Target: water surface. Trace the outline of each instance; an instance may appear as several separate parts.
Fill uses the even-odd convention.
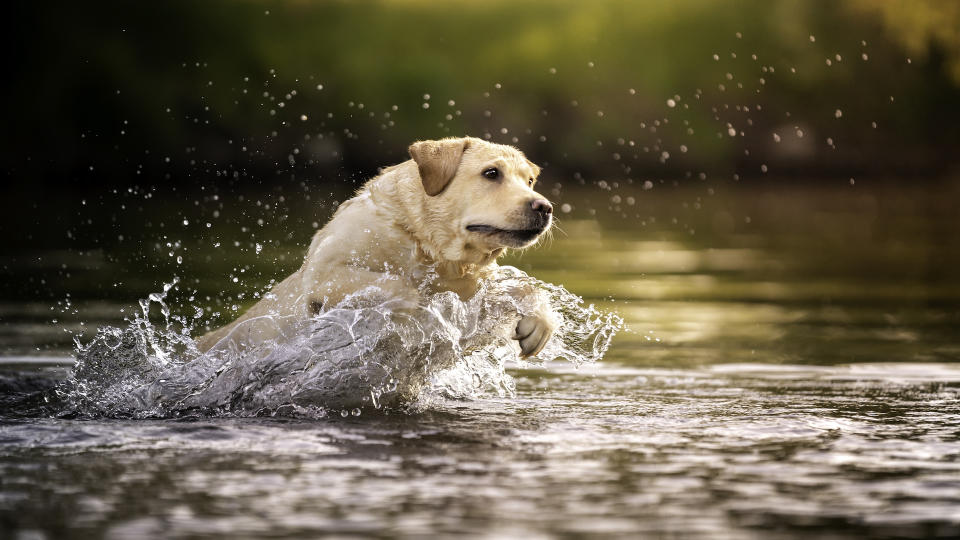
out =
[[[0,367],[0,532],[13,537],[300,537],[321,535],[412,538],[427,535],[537,538],[630,537],[791,538],[796,537],[956,537],[960,527],[960,328],[960,243],[946,185],[926,190],[863,182],[815,188],[725,186],[722,190],[620,187],[554,198],[571,206],[552,242],[510,261],[547,282],[560,283],[628,324],[601,361],[576,368],[560,361],[537,366],[509,365],[517,395],[434,401],[415,412],[366,409],[358,416],[237,418],[186,414],[177,418],[132,420],[65,416],[49,390],[67,376],[73,334],[89,337],[93,326],[120,323],[136,300],[169,280],[171,273],[201,278],[182,294],[225,314],[240,295],[295,263],[299,239],[260,231],[264,255],[222,248],[210,262],[200,255],[206,236],[184,233],[182,267],[163,245],[134,271],[115,244],[94,250],[18,254],[5,258],[8,298],[0,313],[4,358]],[[29,288],[43,278],[55,295],[71,291],[71,298],[30,297]],[[248,284],[222,285],[225,272],[245,265]],[[292,213],[287,223],[315,219]]]

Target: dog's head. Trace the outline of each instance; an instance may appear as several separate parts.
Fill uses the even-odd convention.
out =
[[[522,248],[533,244],[552,224],[552,207],[545,197],[533,190],[541,170],[514,147],[490,143],[477,138],[449,138],[436,141],[419,141],[410,146],[409,153],[417,165],[424,192],[427,196],[426,204],[434,216],[440,216],[446,223],[436,223],[464,244],[464,248],[490,252],[507,248]]]

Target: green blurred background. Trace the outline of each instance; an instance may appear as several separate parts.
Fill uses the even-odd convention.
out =
[[[413,140],[467,134],[516,145],[545,168],[539,188],[557,204],[573,232],[586,222],[605,223],[608,238],[660,242],[709,256],[713,249],[765,247],[775,262],[796,261],[796,280],[818,279],[829,266],[847,280],[802,297],[815,302],[855,289],[868,299],[878,267],[890,297],[904,278],[919,286],[918,302],[956,297],[954,204],[960,193],[960,3],[949,0],[634,0],[347,1],[174,0],[159,2],[10,2],[0,35],[7,54],[0,151],[0,228],[5,240],[0,263],[4,351],[34,346],[25,333],[74,317],[73,333],[86,321],[117,319],[117,304],[95,307],[104,298],[128,304],[178,275],[183,296],[208,310],[204,322],[221,322],[255,299],[256,292],[297,266],[310,235],[353,189],[383,166],[407,159],[406,148]],[[615,267],[601,277],[543,274],[591,298],[624,298],[624,275],[648,280],[658,266]],[[540,271],[587,248],[560,234],[554,247],[510,261]],[[686,286],[669,293],[681,301],[722,289]],[[770,276],[752,267],[743,276],[746,291]],[[664,269],[666,277],[691,272],[689,263]],[[612,266],[622,246],[596,255]]]
[[[951,0],[784,0],[574,1],[506,0],[437,2],[405,0],[293,1],[13,2],[5,19],[4,43],[8,56],[2,159],[4,182],[43,190],[50,186],[126,185],[161,180],[183,184],[220,183],[236,174],[239,182],[268,183],[290,173],[316,183],[337,183],[405,158],[405,148],[412,140],[469,133],[519,145],[563,180],[573,177],[638,178],[694,174],[760,176],[762,164],[770,175],[845,176],[856,173],[938,175],[950,171],[960,138],[960,6]]]

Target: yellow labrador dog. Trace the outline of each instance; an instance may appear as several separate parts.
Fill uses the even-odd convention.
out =
[[[412,159],[388,168],[364,185],[353,198],[343,203],[329,222],[314,235],[302,268],[281,282],[237,320],[198,339],[199,350],[206,351],[219,343],[245,348],[276,337],[281,330],[274,324],[257,325],[252,318],[280,319],[308,317],[336,304],[349,295],[373,284],[389,296],[415,301],[423,294],[451,290],[464,299],[471,297],[506,248],[522,248],[532,245],[552,224],[552,205],[533,189],[540,169],[515,148],[470,137],[414,142],[408,149]],[[544,301],[537,301],[535,314],[521,317],[512,338],[518,340],[523,358],[541,352],[556,327],[557,321]],[[514,295],[536,295],[535,291],[516,291]]]

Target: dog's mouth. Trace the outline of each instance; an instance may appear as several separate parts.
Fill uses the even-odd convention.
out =
[[[492,236],[497,236],[506,241],[506,245],[521,246],[533,240],[546,230],[546,226],[538,228],[524,229],[504,229],[488,225],[480,224],[472,224],[466,226],[466,230],[472,232]]]

